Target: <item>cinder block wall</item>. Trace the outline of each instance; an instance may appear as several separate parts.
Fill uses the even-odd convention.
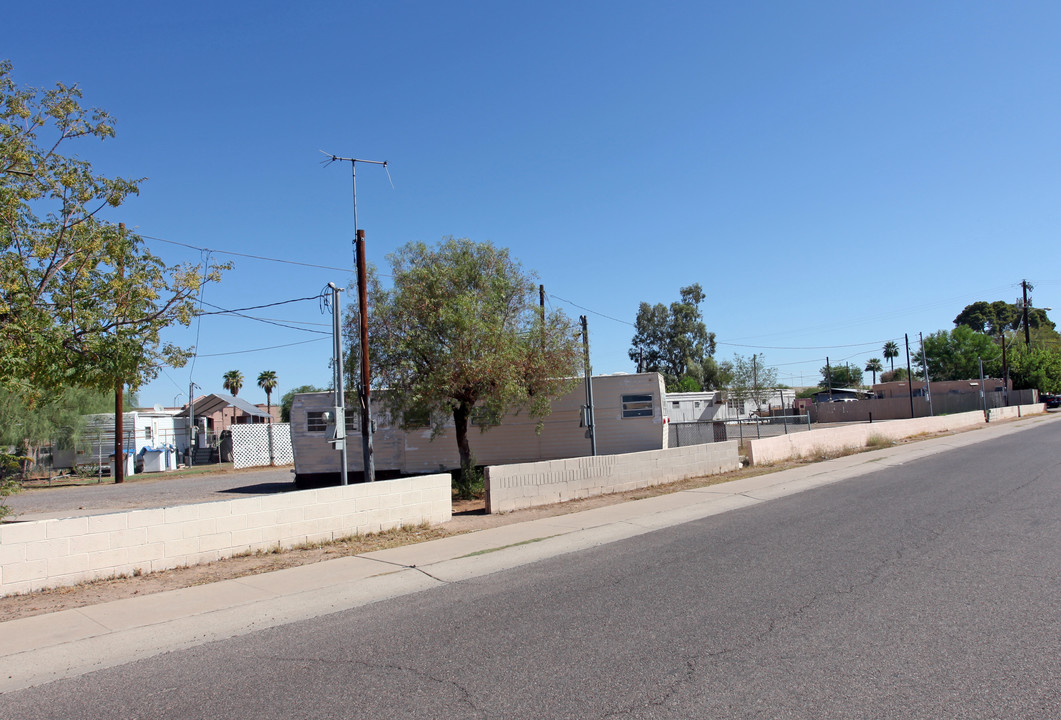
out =
[[[688,478],[721,473],[740,467],[736,441],[614,455],[572,458],[541,462],[486,467],[485,478],[488,513],[500,513],[530,507],[674,482]]]
[[[0,596],[125,574],[142,573],[213,561],[245,552],[331,540],[352,535],[378,532],[405,524],[442,523],[452,518],[451,481],[449,474],[441,474],[165,508],[140,510],[93,516],[0,524]]]
[[[897,440],[922,434],[950,431],[985,424],[985,419],[982,410],[951,415],[861,424],[838,428],[816,429],[809,432],[748,441],[748,456],[751,464],[765,464],[814,455],[820,452],[834,452],[865,447],[869,438],[875,436],[891,440]]]
[[[1008,419],[1013,419],[1029,415],[1047,412],[1044,403],[996,408],[988,410],[988,421],[991,422]]]

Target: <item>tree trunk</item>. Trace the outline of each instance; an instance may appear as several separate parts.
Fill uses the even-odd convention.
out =
[[[470,415],[470,408],[463,400],[453,409],[453,415],[460,462],[460,472],[457,482],[458,495],[462,499],[470,499],[472,495],[472,486],[476,478],[475,469],[475,462],[471,452],[468,436],[468,423]]]

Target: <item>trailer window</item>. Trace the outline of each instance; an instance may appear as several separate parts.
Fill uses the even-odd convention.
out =
[[[652,395],[622,395],[622,418],[651,417],[653,414],[653,400]]]
[[[306,428],[306,432],[323,432],[326,430],[327,424],[324,419],[324,411],[307,411]]]

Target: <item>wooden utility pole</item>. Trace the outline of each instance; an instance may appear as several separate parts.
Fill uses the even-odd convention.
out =
[[[358,287],[361,378],[360,390],[361,430],[363,445],[363,464],[365,481],[373,482],[375,477],[370,390],[370,370],[367,313],[367,274],[365,254],[364,230],[356,230],[357,268]]]
[[[114,483],[123,483],[125,474],[124,431],[123,433],[123,398],[124,382],[122,378],[118,376],[118,358],[115,356],[115,409],[114,432],[114,454],[115,458],[114,469]],[[119,278],[124,278],[124,265],[119,263],[118,270]],[[125,223],[119,223],[119,233],[123,238],[125,234]],[[120,309],[116,303],[115,313],[120,320]],[[117,327],[115,331],[116,339],[120,331]],[[116,347],[116,352],[120,351],[120,347]]]

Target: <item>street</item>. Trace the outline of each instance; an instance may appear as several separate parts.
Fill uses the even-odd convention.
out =
[[[1015,433],[823,487],[617,542],[370,605],[7,694],[1,700],[4,718],[441,718],[1057,718],[1061,712],[1061,613],[1057,602],[1061,572],[1061,460],[1056,423],[1041,423]]]

